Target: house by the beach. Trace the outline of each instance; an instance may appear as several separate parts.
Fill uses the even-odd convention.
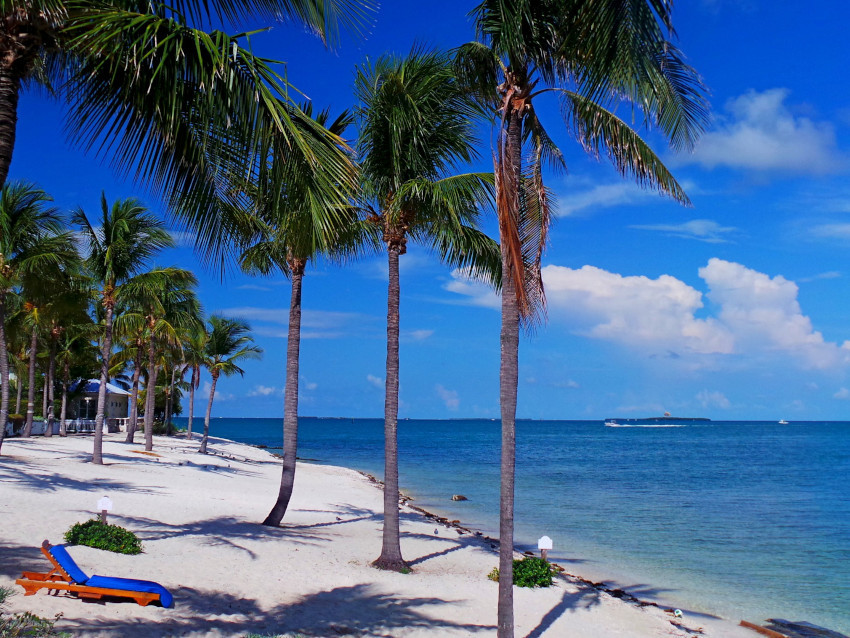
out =
[[[74,398],[69,400],[68,410],[68,419],[76,419],[91,420],[96,419],[98,394],[100,387],[100,379],[90,379],[76,384],[71,388]],[[128,417],[130,393],[114,384],[106,382],[106,396],[105,419],[123,419]]]

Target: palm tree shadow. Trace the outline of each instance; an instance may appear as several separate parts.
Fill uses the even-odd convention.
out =
[[[564,591],[560,602],[546,613],[539,623],[525,638],[540,638],[563,614],[569,610],[584,608],[588,608],[600,604],[600,593],[591,587],[581,586],[579,590],[575,592]]]

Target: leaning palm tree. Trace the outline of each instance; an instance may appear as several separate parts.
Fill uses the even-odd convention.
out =
[[[5,183],[14,148],[19,94],[24,87],[41,85],[69,99],[67,128],[71,139],[85,150],[95,149],[122,174],[134,176],[160,194],[173,212],[206,227],[219,227],[219,214],[235,205],[226,191],[217,190],[223,176],[249,175],[263,156],[263,146],[269,129],[281,133],[308,157],[330,153],[323,163],[330,174],[348,161],[336,151],[336,140],[326,138],[323,150],[305,146],[297,126],[279,104],[288,102],[288,82],[274,70],[277,63],[254,56],[247,44],[251,34],[230,35],[208,27],[212,24],[241,24],[256,18],[283,19],[302,24],[333,45],[341,28],[359,33],[367,26],[372,9],[372,0],[176,0],[170,3],[82,0],[56,0],[44,1],[0,0],[3,25],[0,41],[0,84],[3,88],[0,103],[0,185]],[[215,238],[220,232],[198,235],[203,239]]]
[[[685,192],[649,146],[614,111],[623,104],[632,119],[659,129],[676,149],[690,149],[707,122],[707,102],[702,81],[673,43],[672,3],[655,0],[576,0],[518,1],[484,0],[473,10],[479,41],[463,45],[458,51],[457,68],[492,119],[496,134],[494,156],[497,210],[502,256],[502,309],[500,395],[502,430],[498,636],[513,636],[513,515],[516,411],[519,326],[533,322],[544,306],[540,264],[550,216],[550,197],[543,184],[543,163],[563,168],[565,159],[540,121],[534,100],[550,94],[558,99],[566,128],[592,156],[606,154],[622,175],[633,177],[642,186],[652,188],[682,203],[689,203]]]
[[[162,249],[174,246],[174,241],[162,222],[149,212],[137,199],[118,200],[110,208],[104,193],[101,198],[101,216],[94,225],[81,208],[73,214],[73,222],[80,226],[88,250],[86,265],[92,277],[100,288],[101,303],[104,310],[104,330],[101,343],[102,355],[92,460],[96,464],[102,464],[102,428],[105,414],[106,392],[112,348],[114,312],[121,286],[147,266],[154,255]]]
[[[65,231],[62,219],[55,208],[50,206],[51,198],[31,183],[15,182],[3,186],[0,198],[0,448],[4,437],[8,414],[9,392],[9,360],[6,331],[7,317],[7,301],[14,290],[21,288],[26,280],[29,289],[35,288],[37,282],[51,280],[77,257],[71,236]]]
[[[251,274],[267,275],[278,271],[291,280],[291,294],[287,346],[284,403],[282,472],[278,496],[263,525],[278,526],[286,512],[293,491],[296,467],[298,432],[298,393],[302,282],[308,262],[322,255],[334,260],[344,259],[376,237],[371,224],[361,222],[355,208],[347,206],[335,211],[320,211],[321,215],[315,215],[310,203],[316,200],[314,192],[323,188],[313,168],[287,152],[286,145],[280,145],[270,162],[279,163],[284,170],[270,170],[268,175],[277,177],[280,181],[255,190],[258,194],[274,194],[271,198],[258,197],[255,204],[257,221],[263,224],[252,243],[240,257],[242,270]],[[322,111],[315,118],[319,125],[326,126],[331,134],[340,137],[352,120],[346,111],[329,124],[329,111]],[[302,109],[306,115],[312,116],[312,105],[305,105]]]
[[[204,431],[199,452],[206,455],[211,413],[218,380],[221,375],[230,376],[235,374],[244,375],[244,370],[238,365],[244,360],[259,359],[262,353],[262,349],[253,344],[253,338],[250,334],[250,327],[248,323],[238,319],[232,319],[213,314],[209,319],[209,338],[206,345],[207,362],[206,366],[212,378],[204,425]]]
[[[408,568],[401,553],[399,531],[397,432],[399,389],[399,306],[400,300],[399,257],[405,253],[408,240],[419,241],[437,252],[444,261],[497,282],[499,269],[498,245],[475,228],[479,206],[488,200],[493,176],[484,174],[455,174],[458,166],[474,158],[473,102],[457,83],[447,55],[414,49],[406,59],[387,56],[357,68],[355,81],[359,120],[358,157],[361,171],[363,208],[380,229],[387,251],[389,267],[385,415],[384,525],[381,556],[372,564],[379,568],[400,571]]]

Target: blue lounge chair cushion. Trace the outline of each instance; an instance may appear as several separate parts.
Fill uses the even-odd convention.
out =
[[[155,582],[131,579],[99,576],[94,574],[85,584],[86,586],[121,590],[123,591],[153,593],[160,595],[160,601],[163,607],[171,607],[173,600],[172,594],[163,586]]]
[[[71,557],[63,545],[57,545],[50,547],[49,551],[56,561],[68,575],[77,584],[84,584],[90,579],[77,565]]]

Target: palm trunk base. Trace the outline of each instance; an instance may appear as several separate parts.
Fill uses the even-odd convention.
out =
[[[403,558],[399,557],[386,557],[383,555],[371,563],[372,567],[383,570],[392,571],[400,573],[410,573],[412,570],[409,564],[405,562]]]

